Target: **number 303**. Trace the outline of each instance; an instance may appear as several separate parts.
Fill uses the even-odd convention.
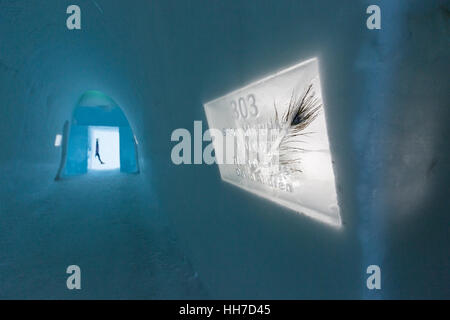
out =
[[[231,106],[233,110],[233,115],[235,119],[237,119],[241,118],[246,119],[250,116],[255,118],[258,114],[258,108],[256,105],[256,99],[254,95],[255,94],[250,94],[246,96],[246,100],[244,97],[240,97],[237,101],[237,103],[235,100],[231,101]]]

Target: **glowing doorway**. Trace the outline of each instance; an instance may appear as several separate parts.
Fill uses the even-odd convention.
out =
[[[120,144],[119,127],[111,127],[89,126],[89,139],[88,162],[88,170],[111,170],[120,169]]]

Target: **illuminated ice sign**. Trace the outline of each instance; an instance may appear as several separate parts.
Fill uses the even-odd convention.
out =
[[[220,132],[220,136],[211,134],[216,158],[222,179],[239,187],[311,217],[339,227],[341,222],[335,186],[335,181],[329,144],[325,116],[325,110],[322,99],[317,58],[296,65],[209,102],[204,105],[210,131]]]

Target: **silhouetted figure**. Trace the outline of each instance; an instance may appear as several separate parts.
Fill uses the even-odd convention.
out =
[[[101,159],[99,152],[99,142],[97,137],[96,142],[96,148],[95,157],[98,158],[98,159],[103,166],[104,162]]]

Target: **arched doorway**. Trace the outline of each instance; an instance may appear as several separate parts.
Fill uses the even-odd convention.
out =
[[[79,99],[75,107],[70,124],[65,125],[61,166],[58,172],[56,179],[62,176],[68,176],[84,174],[92,170],[115,170],[127,173],[139,173],[136,139],[125,115],[119,106],[108,96],[98,91],[86,91]]]

